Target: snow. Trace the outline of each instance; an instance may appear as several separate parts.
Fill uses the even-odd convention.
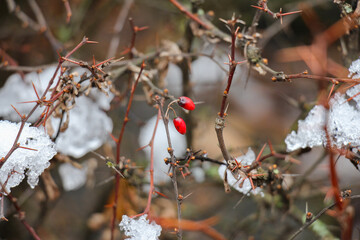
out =
[[[56,147],[59,152],[76,158],[80,158],[89,152],[95,150],[104,144],[110,137],[109,133],[112,133],[113,124],[111,119],[90,99],[84,96],[81,96],[76,99],[76,105],[70,112],[70,119],[68,129],[64,132],[61,133],[56,141]],[[57,129],[61,119],[56,118],[52,118],[52,124],[54,129]]]
[[[7,79],[5,84],[0,90],[0,115],[6,118],[8,120],[17,121],[21,120],[19,116],[14,110],[11,106],[11,104],[15,106],[18,111],[22,114],[28,114],[35,105],[35,103],[22,103],[22,102],[38,100],[33,88],[32,83],[34,84],[39,96],[41,96],[46,88],[56,69],[57,68],[53,66],[46,69],[40,73],[33,72],[26,74],[24,80],[20,78],[22,77],[17,73],[12,75]],[[35,120],[41,113],[45,108],[38,108],[33,115],[29,120],[31,122]],[[52,86],[53,87],[55,86],[56,80]]]
[[[18,142],[20,146],[35,149],[37,151],[19,148],[15,150],[0,169],[0,181],[4,186],[6,191],[10,193],[10,189],[20,184],[25,177],[25,174],[27,177],[27,181],[31,188],[34,188],[38,182],[38,178],[46,168],[50,166],[49,160],[56,154],[55,145],[41,128],[30,127],[30,123],[26,123],[21,134]],[[11,148],[20,127],[20,123],[15,123],[7,121],[0,121],[0,157],[5,157]]]
[[[319,146],[325,146],[327,141],[324,128],[326,123],[330,139],[332,144],[338,148],[341,148],[349,146],[356,148],[360,148],[360,97],[358,96],[349,101],[349,98],[354,96],[360,92],[360,85],[357,85],[347,90],[345,94],[336,93],[329,103],[330,107],[328,113],[324,107],[320,105],[316,105],[309,113],[305,120],[299,120],[298,128],[297,132],[293,131],[286,137],[285,142],[287,146],[287,151],[293,151],[300,148]],[[349,76],[356,78],[360,77],[360,60],[356,60],[351,65],[349,69],[351,73]],[[326,120],[326,114],[328,115]]]
[[[164,163],[164,158],[169,157],[169,154],[167,150],[168,145],[166,133],[163,121],[161,119],[158,124],[157,130],[154,141],[154,180],[155,184],[159,184],[168,182],[171,180],[167,174],[169,166]],[[187,145],[186,144],[186,139],[184,135],[179,134],[173,125],[171,121],[169,123],[169,129],[171,140],[173,147],[175,156],[181,156],[185,153]],[[141,147],[146,145],[150,142],[154,129],[157,117],[156,115],[149,119],[145,125],[141,128],[138,140],[139,144]],[[150,161],[150,147],[146,147],[143,151],[144,151],[148,160]]]
[[[88,169],[87,165],[83,166],[81,167],[83,168],[78,168],[74,167],[71,163],[64,163],[60,165],[59,169],[59,173],[62,181],[63,187],[65,191],[71,191],[76,190],[84,186],[87,180],[87,171]]]
[[[320,105],[316,105],[309,113],[305,120],[298,120],[298,132],[293,131],[286,137],[285,142],[287,146],[287,151],[293,151],[297,149],[302,148],[318,146],[322,145],[326,139],[324,128],[325,120],[325,115],[326,111],[324,107]]]
[[[259,194],[263,195],[262,189],[258,187],[256,187],[253,191],[252,188],[251,183],[249,179],[248,178],[244,180],[240,176],[240,179],[236,179],[233,175],[229,169],[227,169],[226,165],[222,165],[218,168],[218,172],[222,180],[224,177],[225,169],[227,172],[227,176],[228,184],[236,190],[244,194],[248,195],[251,193],[255,195]],[[244,155],[236,158],[236,160],[244,166],[251,165],[253,161],[254,162],[256,157],[255,154],[249,146],[247,153]]]
[[[356,59],[358,60],[353,61],[349,68],[349,73],[350,71],[349,77],[351,77],[355,79],[356,78],[360,78],[360,59]]]
[[[70,110],[70,119],[68,129],[60,134],[56,142],[56,150],[62,153],[76,158],[80,158],[90,151],[95,150],[100,147],[103,143],[109,139],[109,135],[113,127],[112,120],[107,116],[103,110],[109,110],[113,94],[106,89],[107,94],[93,88],[90,92],[89,96],[81,96],[76,99],[76,104],[74,109]],[[37,98],[31,83],[33,82],[40,97],[46,88],[57,67],[52,66],[39,73],[33,72],[25,75],[25,79],[23,81],[19,74],[13,74],[7,80],[4,86],[0,91],[0,115],[6,119],[15,121],[19,121],[20,118],[11,106],[11,104],[15,106],[21,114],[28,114],[36,103],[19,103],[22,102],[37,100]],[[70,72],[74,74],[74,80],[79,81],[82,74],[89,71],[79,68],[75,68]],[[38,108],[29,120],[31,122],[38,118],[44,108]],[[52,118],[53,129],[57,130],[60,120]],[[55,78],[54,85],[57,81],[57,78]],[[49,98],[50,92],[47,96]]]
[[[122,220],[120,224],[119,224],[121,232],[122,231],[124,231],[126,236],[131,238],[127,238],[125,239],[132,240],[158,240],[162,230],[161,226],[160,226],[153,222],[150,223],[147,219],[146,220],[147,216],[146,214],[136,220],[129,217],[125,215],[122,216]]]

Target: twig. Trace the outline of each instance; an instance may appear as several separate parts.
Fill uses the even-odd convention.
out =
[[[293,240],[294,239],[303,231],[307,228],[318,219],[328,210],[332,208],[336,205],[336,203],[332,203],[332,204],[328,206],[323,209],[315,216],[313,218],[311,221],[307,222],[298,230],[289,238],[289,240]],[[356,195],[348,197],[345,199],[355,199],[360,198],[360,195]]]
[[[135,0],[126,0],[123,5],[115,23],[113,32],[113,36],[110,42],[110,44],[107,55],[107,58],[109,58],[115,55],[120,41],[120,33],[122,30],[125,23],[126,17],[134,1]]]
[[[148,199],[146,207],[143,213],[133,216],[134,217],[138,217],[145,214],[149,214],[151,205],[152,197],[153,194],[155,189],[154,184],[154,143],[155,137],[157,130],[158,124],[161,117],[161,113],[160,109],[158,109],[158,113],[154,129],[151,139],[148,145],[145,146],[140,149],[142,149],[146,147],[150,147],[150,170],[149,168],[150,176],[150,187],[148,195]]]
[[[66,11],[67,15],[66,22],[69,23],[71,19],[72,13],[70,5],[68,0],[62,0],[64,4]]]
[[[134,50],[136,37],[138,32],[145,30],[148,28],[147,26],[141,27],[136,26],[132,18],[129,18],[129,22],[133,33],[132,36],[130,43],[130,46],[127,48],[121,53],[122,55],[129,54],[129,59],[132,59],[134,56],[133,52]]]
[[[116,141],[116,165],[118,166],[120,162],[120,155],[121,145],[126,125],[129,120],[128,116],[129,114],[133,99],[135,90],[141,76],[142,72],[143,71],[145,67],[145,63],[143,62],[141,66],[141,68],[137,78],[135,82],[133,83],[128,103],[127,108],[122,126],[118,139]],[[113,205],[113,214],[111,224],[111,240],[115,239],[114,238],[115,225],[118,196],[120,180],[120,175],[116,173],[115,182],[115,195]]]
[[[225,142],[223,136],[223,129],[225,126],[225,118],[226,114],[225,112],[227,101],[227,97],[229,93],[234,74],[237,64],[235,61],[235,44],[236,36],[239,28],[235,28],[235,27],[237,20],[234,15],[231,20],[227,21],[228,26],[230,27],[232,43],[231,41],[231,51],[229,57],[229,73],[228,77],[227,86],[224,92],[220,111],[217,118],[216,119],[215,124],[215,128],[220,148],[223,156],[226,161],[230,160],[231,158],[226,148]]]
[[[11,194],[6,191],[4,184],[3,185],[0,181],[1,188],[2,190],[0,191],[6,193],[6,196],[13,205],[15,208],[17,212],[19,217],[18,217],[21,222],[34,239],[39,240],[40,240],[40,238],[37,234],[35,230],[31,227],[25,219],[25,214],[21,209],[17,201]]]
[[[297,74],[293,74],[285,75],[284,76],[286,80],[301,79],[299,78],[312,79],[322,81],[326,81],[331,82],[336,84],[337,82],[348,83],[352,84],[355,83],[359,84],[360,83],[360,79],[342,78],[330,77],[314,75],[308,75],[306,71],[305,72]],[[278,77],[277,79],[275,79],[273,78],[272,80],[279,81]]]
[[[170,175],[173,184],[177,205],[178,225],[177,238],[180,240],[182,239],[181,218],[181,208],[182,196],[179,194],[178,187],[176,172],[177,164],[176,159],[173,153],[174,151],[173,147],[172,146],[169,129],[168,125],[169,121],[169,120],[167,116],[165,116],[163,108],[163,100],[159,98],[161,97],[156,96],[155,99],[156,100],[161,112],[161,114],[166,132],[167,139],[168,145],[168,150],[171,160],[170,172],[169,177]]]
[[[19,146],[18,140],[19,140],[21,134],[26,122],[32,115],[35,111],[46,98],[46,95],[54,81],[58,71],[59,71],[63,62],[62,58],[60,56],[59,61],[57,67],[51,79],[48,84],[48,85],[43,94],[40,98],[43,101],[37,101],[36,104],[30,111],[27,115],[22,115],[18,112],[19,115],[21,119],[21,122],[19,130],[17,135],[11,148],[5,157],[1,158],[0,161],[0,169],[3,165],[11,155]],[[84,38],[74,49],[67,54],[67,58],[68,57],[78,49],[78,48],[87,43],[92,43],[90,40],[89,42],[87,38]],[[55,91],[54,91],[52,95],[55,95]]]
[[[177,0],[168,0],[175,6],[183,13],[188,17],[194,21],[196,22],[203,27],[208,30],[211,30],[212,28],[195,15],[190,12],[183,7]]]

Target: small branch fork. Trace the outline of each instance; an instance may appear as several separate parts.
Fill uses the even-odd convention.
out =
[[[0,158],[0,169],[3,165],[15,150],[20,147],[19,143],[18,142],[23,129],[27,121],[32,115],[39,106],[45,105],[49,107],[66,89],[64,89],[59,93],[55,93],[55,91],[53,92],[51,98],[50,96],[50,100],[46,100],[46,95],[54,81],[58,71],[61,69],[61,65],[63,64],[64,60],[61,56],[59,60],[57,67],[49,83],[41,97],[38,95],[36,90],[34,87],[34,90],[36,94],[38,99],[36,102],[36,104],[27,115],[23,115],[20,113],[13,107],[20,117],[21,119],[21,124],[17,135],[11,148],[5,157]],[[90,41],[86,38],[84,38],[75,48],[66,55],[66,58],[70,57],[75,51],[85,44],[90,43],[94,43],[96,42]],[[45,115],[42,114],[40,117],[41,120]],[[47,108],[47,116],[49,112]],[[60,81],[60,79],[59,78],[58,85]]]
[[[289,240],[293,240],[294,239],[306,229],[317,220],[325,213],[332,208],[338,204],[335,202],[321,210],[320,212],[309,221],[308,221],[298,230],[289,238]],[[356,199],[360,198],[360,195],[356,195],[352,196],[342,196],[341,199],[342,201],[348,199]],[[350,238],[346,238],[344,239],[348,239]]]
[[[65,60],[60,56],[57,67],[47,87],[42,95],[40,97],[34,85],[33,86],[37,99],[36,101],[31,101],[37,103],[30,111],[27,115],[23,115],[13,106],[12,106],[17,113],[21,119],[21,123],[17,135],[14,140],[13,144],[11,148],[5,157],[0,158],[0,169],[16,149],[21,148],[29,150],[37,150],[35,149],[31,149],[26,147],[20,146],[19,140],[26,123],[28,120],[39,106],[46,106],[46,108],[39,118],[37,126],[41,125],[41,120],[45,121],[52,112],[60,103],[56,104],[50,111],[50,108],[54,103],[62,94],[68,90],[68,87],[63,88],[60,92],[56,93],[54,90],[49,100],[46,100],[46,95],[50,89],[51,86],[54,82],[58,71]],[[17,203],[16,199],[9,193],[6,193],[3,183],[0,183],[2,185],[1,192],[5,192],[7,197],[14,206],[20,216],[20,220],[24,225],[34,239],[40,239],[33,228],[26,222],[24,212],[22,212],[20,207]],[[92,41],[90,41],[85,37],[75,48],[66,55],[67,58],[71,56],[75,51],[85,44],[90,43],[95,43]],[[61,77],[64,72],[62,70],[60,76]],[[2,197],[5,195],[1,193]],[[59,77],[58,84],[60,81]]]
[[[307,70],[303,71],[305,72],[293,74],[288,74],[288,75],[282,72],[275,72],[277,71],[270,72],[273,74],[272,81],[277,82],[291,82],[292,80],[304,78],[305,79],[311,79],[321,81],[325,81],[330,82],[337,85],[337,84],[342,83],[354,84],[358,84],[360,83],[360,79],[342,78],[330,77],[315,75],[309,75]]]
[[[169,121],[168,116],[165,115],[163,108],[163,99],[156,95],[155,100],[159,108],[160,108],[161,114],[166,132],[168,144],[168,148],[167,149],[169,153],[171,163],[169,171],[169,175],[172,181],[177,202],[178,227],[178,229],[176,229],[177,235],[178,240],[182,239],[181,218],[181,204],[184,197],[180,194],[179,194],[177,178],[176,171],[178,164],[178,163],[175,156],[174,155],[174,150],[172,146],[170,134],[168,125]]]
[[[150,147],[150,171],[149,169],[150,175],[150,187],[148,195],[148,199],[146,207],[143,213],[133,216],[134,217],[132,218],[141,216],[145,214],[150,214],[150,210],[152,198],[152,194],[153,195],[155,191],[154,182],[154,141],[158,125],[159,121],[161,117],[161,111],[159,107],[158,109],[158,113],[154,129],[151,139],[148,145],[144,146],[138,150],[140,150],[143,149],[147,147]]]
[[[128,103],[127,108],[122,126],[118,139],[114,139],[116,143],[116,165],[119,166],[120,160],[121,149],[121,145],[126,125],[129,120],[129,118],[128,118],[133,99],[135,90],[137,86],[140,79],[142,73],[146,65],[143,61],[141,68],[137,78],[133,84],[132,87]],[[117,205],[119,192],[120,176],[119,174],[116,174],[115,179],[115,195],[113,205],[113,214],[111,224],[111,240],[115,239],[114,238],[116,215]]]
[[[280,11],[275,13],[270,10],[267,5],[267,0],[259,0],[258,5],[258,6],[251,5],[251,7],[253,7],[263,11],[263,12],[267,13],[273,17],[273,18],[278,19],[280,18],[281,24],[282,22],[282,17],[285,16],[293,14],[299,13],[303,12],[301,10],[297,11],[290,12],[286,13],[283,13],[281,8],[280,7]]]
[[[29,224],[25,219],[25,214],[21,209],[18,203],[17,204],[17,199],[13,197],[9,192],[6,196],[13,205],[15,208],[18,214],[19,220],[20,220],[27,230],[35,240],[39,240],[41,239],[37,234],[35,230]],[[5,189],[3,185],[2,187],[2,191],[5,191]],[[1,199],[3,197],[2,195]]]
[[[149,28],[147,26],[139,27],[135,25],[133,19],[131,18],[129,18],[129,22],[133,33],[132,36],[130,44],[130,46],[125,49],[121,54],[122,55],[124,55],[129,54],[129,58],[132,59],[134,57],[133,54],[133,49],[134,51],[136,37],[138,32],[143,31]]]
[[[54,51],[55,52],[63,48],[62,44],[53,36],[50,30],[47,25],[47,23],[43,14],[40,8],[36,2],[35,0],[28,0],[28,2],[35,16],[37,21],[35,21],[31,18],[24,12],[21,10],[20,6],[16,4],[17,3],[13,0],[6,0],[8,7],[9,12],[13,14],[22,22],[23,26],[24,27],[28,27],[28,26],[34,30],[35,31],[43,33],[50,43]]]
[[[184,7],[176,0],[168,0],[176,7],[189,18],[194,21],[207,30],[211,30],[213,28],[207,24],[200,19],[199,17],[189,11]]]
[[[229,28],[231,33],[231,49],[229,57],[229,73],[228,77],[227,86],[224,92],[220,111],[216,119],[215,124],[215,128],[220,148],[223,156],[226,161],[230,160],[231,158],[226,148],[226,147],[223,135],[223,129],[225,126],[226,109],[227,99],[235,71],[238,64],[235,60],[235,43],[237,34],[239,30],[239,27],[236,27],[237,19],[233,15],[232,19],[227,21],[223,20]]]

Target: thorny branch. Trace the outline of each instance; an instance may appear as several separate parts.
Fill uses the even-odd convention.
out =
[[[227,86],[223,94],[222,102],[220,112],[219,112],[215,122],[215,129],[217,136],[220,148],[223,156],[226,161],[230,160],[231,158],[226,147],[223,135],[223,130],[225,126],[226,109],[227,99],[236,68],[237,64],[235,60],[235,43],[237,34],[240,28],[236,28],[237,19],[236,19],[234,15],[231,20],[226,21],[230,29],[232,42],[231,43],[231,48],[229,58],[229,73],[227,82]]]
[[[145,67],[145,63],[143,62],[141,66],[140,72],[138,74],[137,78],[133,84],[132,86],[130,95],[125,115],[118,139],[116,139],[116,165],[119,166],[121,154],[121,145],[126,125],[129,120],[129,114],[130,110],[133,100],[134,94],[142,73]],[[116,218],[116,214],[118,198],[119,190],[120,179],[120,175],[116,173],[115,182],[115,195],[113,205],[112,217],[111,226],[111,239],[114,239],[115,224]]]
[[[59,61],[57,67],[43,94],[42,95],[39,99],[39,101],[36,101],[36,104],[30,111],[27,115],[22,115],[22,114],[18,112],[19,115],[21,119],[21,124],[17,135],[11,148],[5,157],[0,158],[0,169],[3,165],[15,150],[20,146],[18,142],[19,139],[26,122],[32,115],[39,106],[43,103],[46,98],[46,94],[47,94],[57,75],[57,73],[61,67],[61,66],[64,61],[60,56]],[[93,43],[92,41],[88,41],[88,39],[84,38],[73,50],[69,52],[66,56],[67,57],[71,56],[75,51],[83,45],[87,43]],[[55,96],[55,90],[52,94],[51,98],[53,101],[57,100],[52,98]],[[60,78],[59,81],[60,83]],[[41,118],[43,117],[42,115]]]
[[[332,208],[336,205],[336,203],[332,203],[332,204],[328,206],[323,209],[315,216],[309,221],[307,222],[297,231],[289,238],[289,240],[293,240],[294,239],[306,229],[317,220],[327,211]],[[353,196],[345,197],[342,199],[356,199],[360,198],[360,195],[355,195]]]
[[[11,193],[7,193],[5,188],[4,184],[0,182],[1,188],[2,189],[1,192],[5,192],[6,194],[6,196],[13,205],[15,208],[18,214],[18,217],[21,222],[34,239],[39,240],[40,240],[40,238],[37,234],[35,230],[29,225],[25,218],[25,214],[21,209],[21,208],[17,202],[17,199],[12,196]],[[3,201],[4,194],[2,194],[0,195],[1,201]]]
[[[171,162],[171,163],[169,171],[169,175],[172,181],[177,202],[178,227],[177,232],[177,236],[179,240],[183,239],[182,238],[181,219],[181,211],[182,195],[179,194],[176,168],[177,170],[177,161],[175,156],[174,155],[174,150],[172,146],[171,138],[168,125],[169,121],[168,116],[165,116],[165,114],[163,108],[163,99],[157,96],[155,96],[155,100],[159,108],[160,108],[161,114],[166,132],[167,139],[168,145],[168,149],[167,149],[170,156]]]

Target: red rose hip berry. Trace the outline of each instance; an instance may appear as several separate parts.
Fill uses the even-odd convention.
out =
[[[178,105],[183,108],[189,110],[193,110],[195,109],[195,105],[193,101],[189,98],[184,96],[178,98]]]
[[[184,135],[186,132],[186,126],[185,122],[182,118],[178,117],[177,116],[174,120],[173,118],[173,122],[176,129],[179,133]]]

